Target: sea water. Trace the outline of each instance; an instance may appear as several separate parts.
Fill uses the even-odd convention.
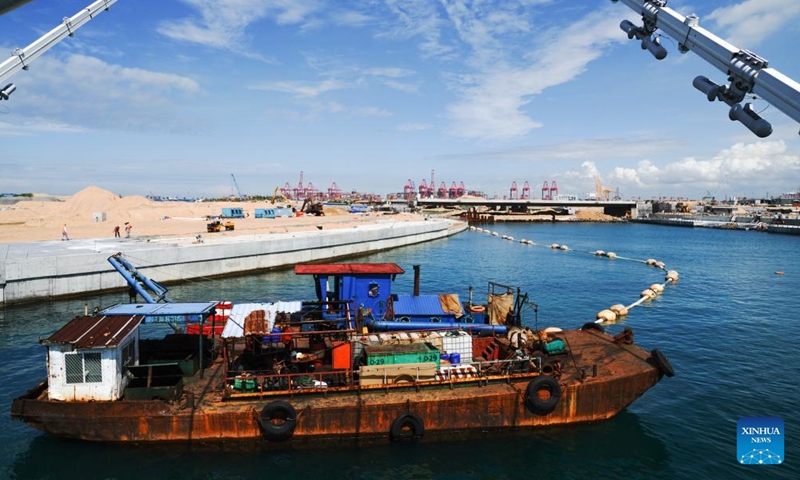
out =
[[[626,320],[606,328],[613,335],[628,326],[634,329],[636,343],[648,350],[658,347],[670,360],[677,375],[666,378],[614,418],[594,423],[401,445],[387,443],[322,445],[300,448],[286,445],[275,451],[231,443],[208,445],[101,445],[58,439],[9,418],[10,401],[45,377],[45,349],[38,342],[85,309],[127,301],[127,292],[67,301],[48,301],[0,310],[0,478],[40,479],[149,478],[191,479],[254,478],[442,479],[621,478],[800,478],[800,412],[800,338],[800,237],[741,231],[679,228],[633,224],[484,224],[499,236],[469,230],[450,238],[369,255],[351,261],[397,263],[407,271],[395,281],[394,292],[413,291],[412,265],[421,264],[421,291],[428,293],[457,293],[465,300],[472,285],[474,303],[485,302],[489,281],[520,288],[534,303],[523,312],[524,322],[533,327],[576,328],[594,319],[597,312],[617,303],[629,305],[651,284],[664,282],[664,272],[636,260],[657,259],[678,272],[681,279],[654,300],[634,308]],[[197,281],[170,288],[174,301],[308,299],[315,294],[309,278],[297,277],[290,270],[221,280]],[[741,417],[781,417],[785,426],[785,452],[782,465],[740,466],[736,452],[737,422]],[[613,259],[589,254],[597,250],[612,251],[622,258]],[[553,244],[566,245],[570,250],[548,248]],[[130,260],[137,265],[147,264],[144,258]],[[536,245],[521,244],[520,239],[531,239]],[[502,240],[501,235],[513,236],[517,241]]]

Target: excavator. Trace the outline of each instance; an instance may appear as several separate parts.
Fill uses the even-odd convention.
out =
[[[280,188],[281,187],[275,187],[275,188],[272,195],[270,200],[271,204],[275,205],[277,203],[275,202],[280,202],[284,203],[288,201],[288,199],[281,193]]]
[[[207,224],[207,230],[209,233],[220,232],[223,228],[227,231],[232,231],[236,228],[234,222],[230,221],[225,222],[224,225],[220,220],[216,220]]]
[[[304,201],[300,211],[306,214],[318,216],[325,216],[322,203],[316,201],[312,199],[306,198]]]

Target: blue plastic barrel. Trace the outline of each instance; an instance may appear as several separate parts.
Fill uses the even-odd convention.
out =
[[[280,342],[280,336],[281,330],[280,328],[276,326],[270,332],[274,335],[270,335],[270,343],[276,343]]]
[[[440,353],[440,359],[444,361],[449,362],[451,361],[451,355],[447,353]]]
[[[455,352],[450,354],[450,360],[451,364],[456,365],[460,364],[461,360],[460,353]]]

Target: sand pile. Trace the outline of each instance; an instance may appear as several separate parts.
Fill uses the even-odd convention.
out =
[[[316,230],[320,225],[327,229],[350,227],[364,223],[374,223],[380,215],[353,215],[345,208],[325,207],[325,217],[307,216],[271,219],[255,218],[254,212],[256,208],[271,208],[276,206],[268,202],[155,202],[141,196],[121,196],[92,185],[61,202],[31,200],[0,208],[0,243],[60,240],[62,226],[66,223],[70,239],[113,237],[114,225],[120,225],[124,237],[124,222],[132,223],[132,237],[180,237],[201,235],[247,235],[305,230]],[[250,216],[243,219],[235,219],[235,231],[209,234],[206,230],[207,217],[220,215],[223,208],[240,207]],[[390,216],[393,221],[421,220],[419,215],[404,214]],[[105,215],[105,221],[95,221],[95,217]]]

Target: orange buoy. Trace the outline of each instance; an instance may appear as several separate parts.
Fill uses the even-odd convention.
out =
[[[783,271],[776,271],[775,274],[780,275],[784,275],[785,272]]]

